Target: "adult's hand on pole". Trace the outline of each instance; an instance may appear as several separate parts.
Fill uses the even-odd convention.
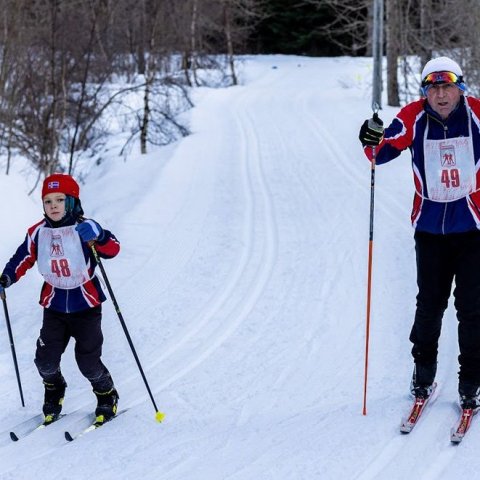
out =
[[[383,140],[384,132],[383,122],[375,111],[372,118],[365,120],[360,129],[359,135],[359,139],[364,147],[367,146],[378,146],[381,142]]]
[[[5,274],[2,274],[0,277],[0,287],[3,289],[8,288],[11,284],[12,283],[10,278]]]

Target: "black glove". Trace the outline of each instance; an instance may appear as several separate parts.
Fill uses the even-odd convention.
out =
[[[380,144],[383,138],[384,133],[383,122],[379,117],[377,113],[374,113],[373,117],[362,124],[359,135],[359,138],[363,146],[376,146]]]
[[[4,288],[8,288],[11,284],[11,280],[10,279],[7,275],[3,274],[0,277],[0,286]]]

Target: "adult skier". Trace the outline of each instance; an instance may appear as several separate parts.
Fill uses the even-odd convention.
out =
[[[410,335],[414,364],[411,391],[416,398],[426,399],[431,395],[437,368],[438,345],[442,323],[454,279],[456,284],[453,293],[458,322],[459,364],[459,376],[458,389],[461,408],[478,410],[480,406],[480,169],[480,99],[465,95],[466,88],[461,67],[449,57],[438,57],[427,62],[421,74],[423,98],[403,107],[386,130],[377,114],[361,126],[359,137],[368,158],[372,159],[375,146],[376,164],[384,164],[398,157],[407,148],[411,151],[415,191],[411,220],[414,228],[418,291],[415,316]]]

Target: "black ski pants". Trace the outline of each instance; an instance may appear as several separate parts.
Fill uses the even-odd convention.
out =
[[[466,233],[439,235],[420,232],[415,232],[415,240],[418,290],[416,312],[410,339],[413,344],[412,353],[416,363],[430,364],[437,362],[438,343],[441,331],[443,314],[447,307],[453,282],[455,279],[454,301],[458,322],[459,364],[459,383],[480,385],[480,230]]]
[[[35,362],[41,377],[48,383],[60,384],[64,382],[60,366],[61,358],[71,338],[75,338],[75,356],[77,364],[81,372],[90,382],[95,391],[104,392],[109,390],[114,386],[109,372],[101,360],[103,337],[101,326],[102,313],[101,306],[72,313],[57,312],[49,309],[44,309],[43,323],[37,343]]]

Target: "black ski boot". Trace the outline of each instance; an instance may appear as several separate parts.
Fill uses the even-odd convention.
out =
[[[480,408],[480,386],[474,384],[461,382],[459,386],[460,405],[462,409],[473,409],[476,413]]]
[[[96,420],[95,423],[104,423],[112,419],[116,415],[119,396],[115,388],[113,388],[108,391],[104,392],[100,392],[93,390],[97,398],[97,407],[95,411]]]
[[[433,386],[437,368],[437,363],[429,364],[415,363],[414,370],[410,387],[411,394],[416,398],[427,399],[432,394],[433,390]]]
[[[45,381],[44,382],[45,391],[43,409],[43,413],[45,417],[45,423],[50,423],[56,420],[59,416],[61,412],[67,385],[65,381],[62,376],[61,383],[49,383]]]

